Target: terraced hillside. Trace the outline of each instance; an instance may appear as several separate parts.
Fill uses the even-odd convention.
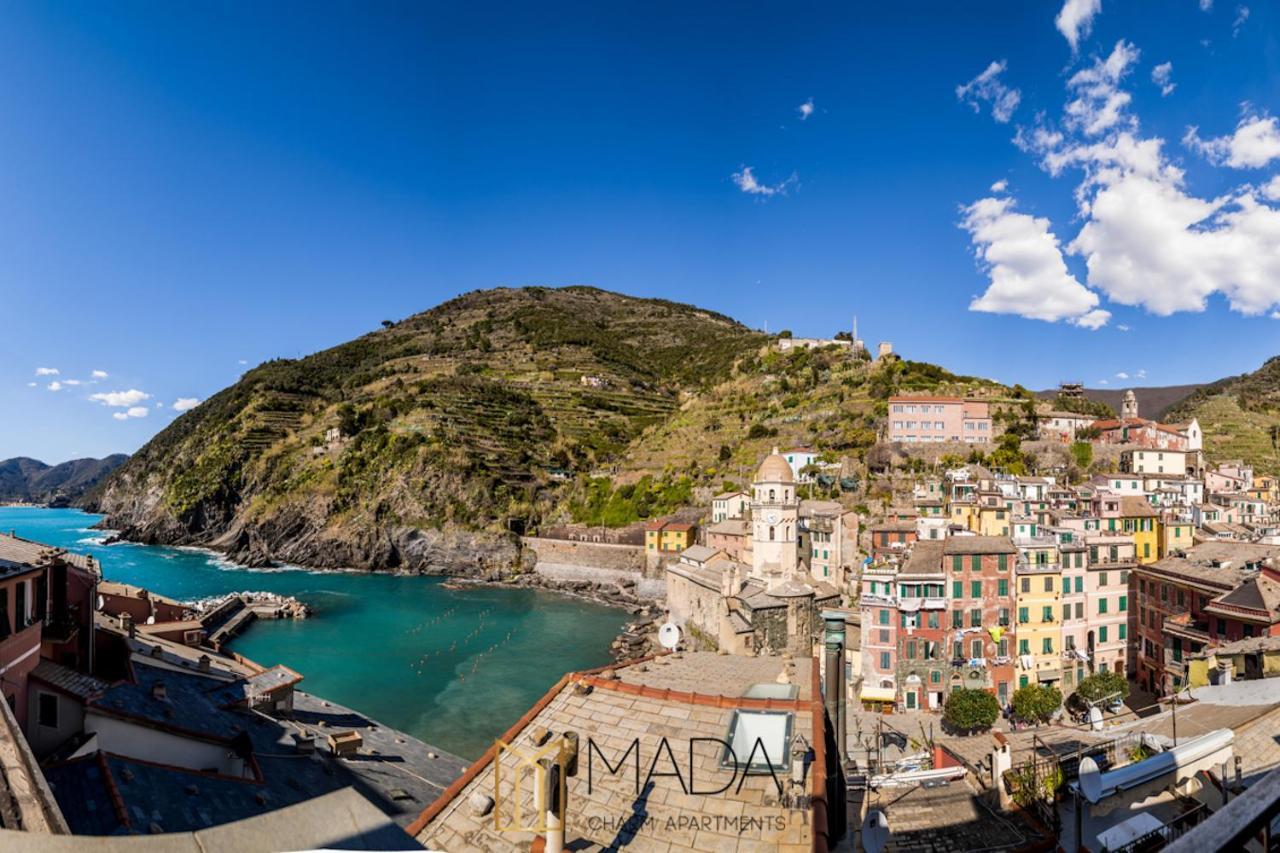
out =
[[[767,338],[721,315],[680,304],[627,297],[585,287],[493,290],[471,293],[346,344],[301,359],[267,362],[176,421],[144,447],[108,481],[92,504],[108,514],[108,524],[141,541],[210,545],[255,564],[279,559],[313,565],[459,571],[511,561],[510,533],[535,523],[557,502],[562,480],[614,463],[639,435],[667,421],[686,399],[727,379],[735,363],[758,352]]]
[[[1198,390],[1170,411],[1165,418],[1179,423],[1193,417],[1198,418],[1205,436],[1205,448],[1211,460],[1242,459],[1262,473],[1280,474],[1280,357],[1273,357],[1255,372],[1221,380]]]

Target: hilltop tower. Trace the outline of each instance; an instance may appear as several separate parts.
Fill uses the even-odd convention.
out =
[[[752,576],[768,581],[791,579],[796,573],[798,558],[797,546],[799,502],[792,468],[775,447],[773,452],[762,462],[753,481],[751,506],[753,559]]]
[[[1121,419],[1135,419],[1139,418],[1139,411],[1135,393],[1131,388],[1125,392],[1122,402]]]

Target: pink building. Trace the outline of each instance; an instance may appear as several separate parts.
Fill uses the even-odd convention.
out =
[[[887,435],[888,440],[908,443],[925,442],[947,442],[988,443],[992,441],[992,424],[988,403],[948,397],[891,397],[888,402],[889,413]]]

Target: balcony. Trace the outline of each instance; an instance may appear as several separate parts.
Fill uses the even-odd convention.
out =
[[[1211,642],[1208,622],[1193,620],[1190,613],[1183,612],[1165,619],[1162,628],[1162,632],[1171,636],[1183,638],[1202,644],[1207,644]]]

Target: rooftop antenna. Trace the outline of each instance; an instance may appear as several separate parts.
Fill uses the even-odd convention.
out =
[[[858,339],[857,326],[857,315],[855,314],[853,315],[852,338],[854,347],[855,347]]]

